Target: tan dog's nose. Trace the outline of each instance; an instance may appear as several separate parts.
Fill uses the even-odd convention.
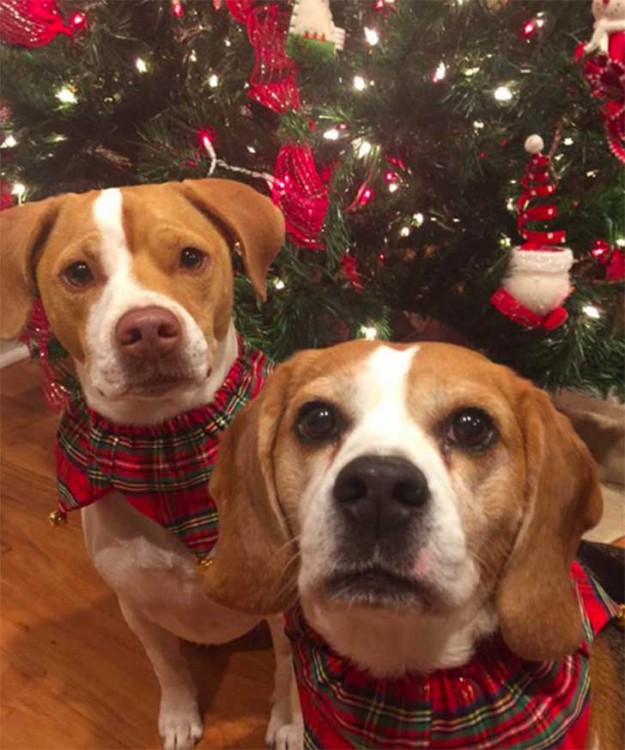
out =
[[[129,311],[120,318],[115,329],[116,339],[122,353],[139,358],[157,358],[170,352],[179,344],[181,337],[181,329],[177,317],[171,312],[164,308],[156,306],[150,306]]]

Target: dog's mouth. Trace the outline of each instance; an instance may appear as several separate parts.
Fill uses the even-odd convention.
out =
[[[131,395],[151,398],[158,397],[189,388],[195,384],[191,378],[164,376],[143,381],[135,382],[129,382],[125,395]]]
[[[430,609],[434,593],[429,586],[407,575],[376,564],[368,564],[353,568],[335,570],[323,583],[323,592],[328,599],[337,602],[364,605],[376,608],[409,608]]]

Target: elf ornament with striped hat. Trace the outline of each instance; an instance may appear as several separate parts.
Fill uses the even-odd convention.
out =
[[[525,328],[551,330],[563,324],[569,316],[562,304],[572,290],[569,273],[574,261],[571,250],[561,246],[567,239],[564,231],[528,229],[529,222],[549,222],[557,217],[557,207],[551,203],[534,204],[537,198],[547,198],[555,194],[556,188],[552,172],[550,155],[543,154],[544,142],[540,135],[532,135],[525,141],[525,149],[531,156],[521,183],[523,191],[517,202],[519,214],[517,224],[524,244],[513,248],[507,274],[501,287],[491,297],[492,304],[503,314]]]

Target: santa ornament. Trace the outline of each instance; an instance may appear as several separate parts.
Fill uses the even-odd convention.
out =
[[[292,13],[287,40],[287,51],[291,54],[296,54],[301,50],[315,51],[323,57],[332,57],[337,50],[343,50],[345,40],[345,30],[334,26],[329,0],[295,0]]]
[[[585,53],[591,53],[597,51],[605,52],[611,60],[625,64],[625,0],[593,0],[592,10],[595,20],[593,37],[585,47]]]
[[[513,249],[507,274],[501,288],[492,295],[491,302],[501,313],[525,328],[551,330],[563,324],[569,315],[562,305],[572,289],[569,274],[574,260],[571,250],[560,246],[566,239],[565,231],[531,230],[526,225],[533,221],[547,222],[557,217],[557,207],[550,203],[534,205],[536,198],[547,198],[553,196],[556,190],[551,171],[551,156],[543,154],[544,142],[540,136],[534,135],[525,140],[525,148],[531,156],[521,183],[524,190],[518,200],[518,227],[524,243]]]

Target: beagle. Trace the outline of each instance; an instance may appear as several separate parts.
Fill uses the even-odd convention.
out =
[[[196,563],[213,547],[217,532],[216,508],[206,492],[219,433],[261,386],[270,363],[238,339],[232,320],[233,286],[231,251],[238,251],[257,295],[264,298],[267,269],[282,245],[285,220],[268,199],[241,183],[212,179],[68,194],[0,212],[0,334],[7,339],[17,337],[28,321],[35,295],[40,297],[54,335],[73,359],[79,384],[61,420],[56,448],[60,512],[81,508],[87,550],[102,578],[116,591],[124,618],[142,642],[162,689],[158,727],[166,750],[188,750],[200,739],[203,729],[192,678],[179,648],[179,637],[197,643],[219,644],[237,638],[253,628],[260,618],[229,609],[207,598]],[[276,654],[276,692],[266,740],[278,747],[296,747],[302,732],[289,652],[280,617],[269,618]]]
[[[259,398],[246,408],[224,434],[210,489],[220,512],[220,537],[205,573],[205,588],[217,601],[258,613],[288,611],[286,631],[291,639],[305,727],[305,748],[396,748],[623,747],[622,681],[604,629],[617,607],[574,559],[581,535],[598,521],[603,509],[594,462],[566,418],[556,412],[546,394],[508,370],[465,348],[439,343],[404,345],[357,341],[324,350],[301,352],[273,372]],[[589,683],[594,694],[589,715]]]

